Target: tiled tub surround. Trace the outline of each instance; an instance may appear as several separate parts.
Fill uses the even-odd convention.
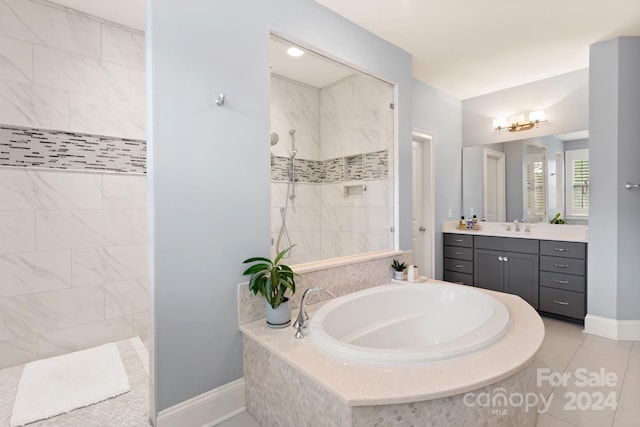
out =
[[[0,368],[138,335],[145,338],[147,334],[148,287],[146,253],[146,176],[89,172],[78,172],[0,167]]]
[[[305,289],[318,285],[322,286],[337,297],[384,283],[388,282],[392,275],[391,264],[393,259],[397,258],[400,262],[411,263],[411,252],[395,251],[382,251],[378,252],[296,265],[291,266],[299,275],[296,279],[296,294],[290,297],[293,315],[300,304],[300,300]],[[253,295],[248,288],[248,283],[238,284],[238,319],[240,325],[265,318],[266,312],[265,306],[266,302],[262,296]],[[312,304],[325,299],[321,294],[313,293],[308,296],[308,302]]]
[[[262,425],[366,426],[383,425],[458,426],[507,425],[532,426],[536,424],[537,408],[526,409],[509,406],[498,407],[473,405],[473,396],[464,401],[467,392],[497,394],[502,388],[508,399],[511,394],[536,392],[536,381],[533,360],[542,343],[544,335],[544,327],[540,318],[530,306],[518,297],[485,290],[507,306],[512,317],[512,327],[501,340],[484,350],[467,357],[446,362],[419,366],[378,366],[351,362],[330,356],[316,348],[309,339],[294,339],[292,328],[274,330],[265,326],[263,319],[240,326],[244,336],[244,373],[247,411]],[[311,313],[317,306],[308,309]]]
[[[143,33],[92,17],[43,0],[0,0],[0,116],[3,124],[52,129],[145,140],[145,42]]]
[[[355,74],[331,85],[319,89],[273,74],[271,80],[271,128],[281,136],[279,142],[272,148],[271,216],[272,256],[278,251],[276,245],[281,225],[280,209],[284,207],[292,146],[289,130],[294,128],[297,149],[296,164],[296,198],[290,200],[287,215],[287,229],[292,242],[296,244],[289,261],[293,264],[392,248],[393,236],[390,230],[393,223],[393,170],[388,166],[393,164],[393,110],[389,107],[393,99],[393,87],[365,74]],[[287,247],[281,243],[280,249]]]

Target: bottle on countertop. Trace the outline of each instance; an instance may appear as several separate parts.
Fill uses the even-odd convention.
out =
[[[473,230],[479,230],[479,225],[478,220],[476,215],[473,215],[472,223],[473,225]]]
[[[466,222],[464,216],[461,216],[461,218],[459,224],[459,229],[465,229],[466,227]]]

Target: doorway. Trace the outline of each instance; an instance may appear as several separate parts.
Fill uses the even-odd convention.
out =
[[[414,132],[412,136],[412,245],[414,264],[419,266],[421,275],[431,278],[435,277],[434,272],[435,213],[434,208],[435,203],[434,178],[434,146],[432,137],[424,133]]]
[[[505,154],[497,151],[485,148],[483,153],[484,167],[483,182],[484,180],[484,198],[483,202],[486,221],[495,222],[504,222],[506,219],[506,197],[505,174]]]

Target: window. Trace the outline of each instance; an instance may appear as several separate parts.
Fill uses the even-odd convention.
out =
[[[579,149],[577,150],[567,150],[565,153],[566,178],[565,183],[566,205],[566,217],[573,217],[584,218],[588,216],[589,202],[589,162],[588,149]]]

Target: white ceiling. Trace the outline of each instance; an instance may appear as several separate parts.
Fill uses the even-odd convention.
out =
[[[619,36],[640,36],[640,0],[385,0],[315,0],[321,4],[412,54],[414,77],[461,99],[465,99],[576,70],[588,67],[589,47],[593,43]],[[52,0],[57,3],[138,29],[144,29],[145,22],[144,0]]]

